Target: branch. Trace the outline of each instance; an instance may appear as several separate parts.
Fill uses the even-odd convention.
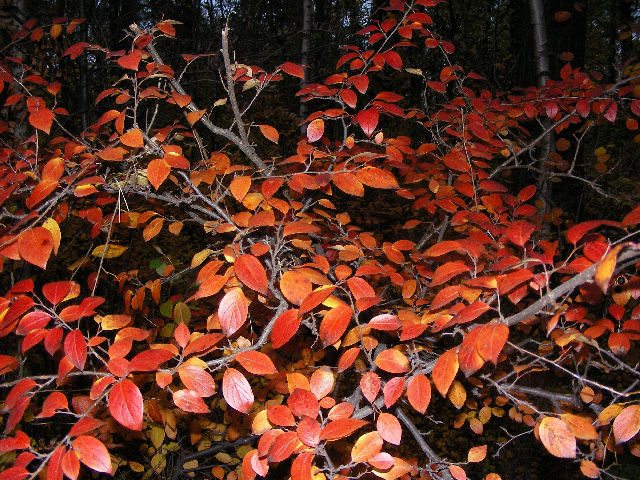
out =
[[[443,461],[437,454],[425,441],[421,433],[410,418],[406,414],[400,407],[396,407],[395,413],[398,419],[402,422],[412,435],[422,451],[427,457],[432,464],[443,464]],[[442,478],[446,480],[453,480],[453,477],[447,468],[443,468],[440,472],[442,474]]]
[[[516,325],[529,318],[537,314],[545,308],[555,304],[557,299],[569,293],[581,285],[592,280],[599,262],[568,280],[559,286],[549,291],[541,298],[523,310],[504,319],[504,323],[510,327]],[[618,268],[616,270],[617,272],[626,266],[640,261],[640,248],[633,247],[626,250],[619,254],[617,261]]]
[[[231,130],[222,128],[215,125],[204,115],[200,120],[205,127],[214,134],[219,135],[227,139],[237,146],[259,169],[268,169],[267,165],[258,155],[255,150],[248,142],[231,131]],[[159,65],[164,65],[164,63],[151,41],[145,48],[151,55],[154,61]],[[169,80],[173,89],[183,96],[187,94],[178,79],[172,76]],[[137,24],[132,24],[129,28],[136,36],[142,33]],[[186,108],[191,112],[199,110],[193,101],[190,101]]]

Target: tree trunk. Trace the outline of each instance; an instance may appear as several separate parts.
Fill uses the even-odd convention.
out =
[[[544,10],[544,0],[529,0],[530,14],[534,37],[534,57],[536,68],[537,83],[538,87],[542,88],[550,78],[550,65],[548,49],[548,41]],[[544,217],[551,209],[551,185],[548,174],[546,171],[539,174],[537,182],[538,194],[538,199],[542,204],[541,212]],[[540,168],[544,170],[544,165],[548,158],[552,148],[553,142],[553,131],[550,131],[541,142],[537,158]],[[548,118],[541,122],[544,132],[550,128],[551,122]],[[549,232],[549,226],[548,222],[543,222],[542,230],[544,234]]]
[[[308,65],[309,61],[310,41],[312,10],[311,0],[302,0],[302,31],[301,54],[301,64]],[[302,122],[307,116],[307,104],[304,102],[300,102],[299,107],[299,115]],[[306,83],[305,78],[300,80],[300,88],[304,87]],[[306,127],[304,125],[300,127],[301,129],[301,133],[304,133]],[[305,77],[309,76],[309,70],[308,68],[304,71],[306,72]]]

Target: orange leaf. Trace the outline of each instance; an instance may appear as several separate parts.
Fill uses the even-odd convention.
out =
[[[181,389],[173,392],[173,400],[176,406],[183,411],[191,413],[208,413],[210,410],[198,393],[194,391],[186,389]]]
[[[53,238],[50,231],[43,227],[36,227],[29,230],[22,232],[18,238],[17,244],[19,256],[27,262],[45,269],[49,258],[53,249]]]
[[[296,305],[301,305],[303,301],[312,291],[312,284],[310,279],[302,272],[298,270],[287,270],[282,276],[280,280],[280,289],[285,298],[290,302]]]
[[[138,431],[142,429],[143,421],[144,409],[142,396],[137,386],[130,379],[124,379],[112,386],[108,396],[109,411],[114,419],[123,426],[130,429]]]
[[[239,370],[228,367],[223,376],[222,388],[223,396],[228,405],[242,413],[248,413],[254,401],[254,396],[249,383]]]
[[[331,179],[338,189],[350,195],[361,197],[364,195],[364,188],[362,183],[357,178],[353,173],[343,172],[345,173],[336,173],[332,174]]]
[[[458,356],[455,347],[442,354],[437,360],[432,372],[432,380],[437,389],[443,397],[445,397],[458,371],[459,367]]]
[[[132,129],[127,132],[120,137],[120,142],[129,147],[136,148],[140,148],[144,146],[144,139],[141,130],[136,128],[137,129]]]
[[[101,441],[93,437],[82,435],[73,440],[72,445],[73,450],[77,455],[80,461],[88,467],[98,472],[106,473],[112,475],[113,471],[109,452]]]
[[[410,367],[409,361],[405,354],[395,349],[388,349],[381,352],[375,359],[375,363],[378,368],[390,373],[404,373],[409,371]]]
[[[324,130],[324,119],[318,118],[309,123],[307,127],[307,138],[309,142],[314,142],[318,140],[323,136]]]
[[[383,412],[379,414],[376,426],[378,432],[382,438],[384,440],[395,445],[400,445],[402,434],[402,428],[397,418],[393,415],[388,413]]]
[[[369,167],[364,167],[356,171],[356,177],[361,183],[372,188],[387,189],[395,189],[400,187],[395,177],[391,172],[374,167],[368,166]]]
[[[266,295],[268,292],[268,280],[266,272],[260,261],[252,255],[248,254],[243,254],[236,258],[234,265],[235,271],[238,278],[245,285],[253,290]]]
[[[297,331],[301,322],[301,318],[298,309],[289,309],[279,315],[274,324],[271,334],[271,339],[273,348],[279,348],[291,339]]]
[[[183,364],[178,369],[178,373],[181,380],[187,389],[195,392],[202,397],[208,397],[214,395],[215,391],[215,385],[213,377],[206,371],[202,368],[195,365],[189,365]]]
[[[47,108],[42,104],[36,109],[30,110],[30,114],[28,120],[31,125],[35,128],[41,130],[47,134],[49,134],[54,119],[54,115],[52,111]]]
[[[291,480],[312,480],[312,466],[315,455],[309,452],[303,452],[296,456],[291,465]]]
[[[467,334],[460,346],[458,354],[460,369],[465,375],[467,377],[473,374],[483,366],[485,361],[479,354],[477,350],[476,343],[479,335],[486,326],[482,325],[477,327],[476,327]]]
[[[353,311],[348,305],[342,304],[332,309],[324,316],[319,328],[319,336],[325,347],[334,344],[341,338],[352,319]]]
[[[447,282],[454,277],[462,273],[470,271],[470,267],[461,261],[453,261],[440,266],[436,269],[433,275],[432,280],[431,286],[437,286]]]
[[[381,380],[379,376],[374,372],[369,371],[363,375],[360,381],[360,386],[363,396],[372,404],[375,400],[380,390],[381,384]]]
[[[238,354],[235,358],[248,372],[258,375],[270,375],[278,373],[277,369],[270,358],[263,353],[255,351],[246,351]]]
[[[541,422],[539,426],[539,432],[540,440],[548,451],[553,455],[560,458],[576,458],[576,438],[567,424],[558,418],[550,417],[545,417]]]
[[[383,388],[383,394],[385,407],[389,408],[399,399],[403,392],[405,386],[405,382],[403,377],[394,377],[388,381]]]
[[[594,275],[594,281],[603,292],[606,293],[608,289],[610,281],[615,269],[618,253],[623,245],[618,245],[610,250],[602,260],[597,265]]]
[[[640,430],[640,405],[635,405],[626,406],[615,419],[613,425],[613,431],[616,442],[618,444],[626,442],[635,436]]]
[[[186,117],[191,126],[192,125],[193,125],[203,117],[206,112],[206,109],[201,109],[203,110],[198,110],[190,112],[186,114]]]
[[[424,414],[430,402],[431,396],[431,385],[429,379],[423,374],[417,374],[410,379],[407,385],[407,397],[412,407],[420,413]]]
[[[293,414],[299,417],[308,417],[315,419],[319,411],[319,404],[318,400],[314,394],[308,390],[306,390],[299,388],[295,388],[293,392],[287,400],[287,405]],[[318,435],[320,431],[318,427]]]
[[[485,326],[480,333],[476,342],[476,348],[480,356],[487,361],[497,364],[499,355],[507,340],[509,335],[509,330],[508,326],[502,323],[493,323]]]
[[[468,455],[468,462],[474,463],[483,461],[486,457],[487,451],[487,445],[473,447],[469,450]]]
[[[240,288],[234,288],[227,292],[220,302],[218,308],[218,317],[223,333],[228,337],[234,334],[246,321],[248,313],[248,302],[244,294]]]
[[[276,144],[278,143],[279,139],[279,134],[277,130],[273,127],[269,125],[258,125],[263,136],[272,142]]]
[[[335,290],[335,286],[331,285],[323,285],[318,288],[310,293],[303,301],[300,306],[299,312],[302,314],[312,310],[317,306],[326,300],[331,293]]]
[[[363,435],[357,440],[351,451],[351,458],[352,462],[366,462],[381,451],[383,444],[383,440],[377,431],[370,432]]]
[[[241,202],[248,192],[251,186],[252,181],[251,177],[247,176],[241,176],[233,179],[230,185],[230,189],[233,196],[238,202]]]

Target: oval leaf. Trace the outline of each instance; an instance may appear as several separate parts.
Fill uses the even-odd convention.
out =
[[[94,437],[82,435],[76,438],[72,443],[73,450],[77,455],[80,461],[88,467],[98,472],[106,473],[112,476],[113,472],[110,455],[102,442]]]
[[[235,369],[228,367],[223,376],[222,388],[223,396],[228,405],[242,413],[248,413],[254,401],[254,396],[249,383],[242,373]]]
[[[268,280],[266,272],[260,261],[252,255],[248,254],[243,254],[236,258],[234,265],[236,274],[239,280],[248,287],[264,295],[268,294]]]
[[[248,302],[244,294],[240,288],[234,288],[225,294],[218,307],[218,317],[223,333],[228,337],[234,334],[246,321],[248,313]]]
[[[143,400],[139,389],[130,379],[124,379],[112,386],[108,396],[109,411],[115,420],[122,425],[127,428],[138,431],[142,429],[143,419]]]
[[[540,440],[548,451],[553,455],[560,458],[576,458],[576,438],[568,425],[563,421],[557,418],[551,417],[545,417],[541,422],[539,426],[539,432]]]

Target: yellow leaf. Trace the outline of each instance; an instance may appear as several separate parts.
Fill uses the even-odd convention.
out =
[[[609,251],[603,259],[599,263],[595,270],[594,279],[595,283],[599,286],[601,290],[605,293],[607,292],[610,281],[615,269],[618,253],[623,245],[618,245]]]
[[[123,254],[129,247],[113,244],[107,245],[101,245],[97,247],[92,251],[92,255],[97,257],[110,258],[115,258]]]
[[[60,245],[61,237],[61,232],[58,224],[53,218],[49,218],[41,225],[51,233],[53,240],[53,252],[56,256]]]

